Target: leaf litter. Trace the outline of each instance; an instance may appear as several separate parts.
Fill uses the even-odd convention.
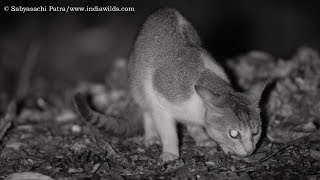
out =
[[[165,163],[159,160],[161,145],[153,145],[148,148],[144,148],[142,134],[127,138],[110,136],[88,124],[79,116],[74,107],[72,96],[76,91],[88,92],[91,96],[91,103],[97,111],[124,117],[129,120],[141,120],[141,113],[128,94],[128,84],[126,80],[126,65],[122,59],[115,63],[114,71],[107,76],[105,84],[95,84],[88,82],[82,82],[77,86],[55,83],[50,85],[44,80],[33,81],[30,86],[32,90],[22,98],[9,102],[1,102],[0,127],[1,142],[0,151],[0,178],[25,177],[40,177],[56,179],[280,179],[291,179],[297,177],[304,179],[320,179],[319,109],[317,106],[319,94],[319,59],[316,51],[309,48],[303,48],[289,60],[277,60],[270,55],[262,52],[252,52],[233,60],[229,60],[229,66],[238,78],[237,81],[241,88],[246,89],[256,82],[267,78],[272,80],[275,85],[269,88],[269,97],[264,99],[263,104],[266,108],[265,122],[267,126],[255,153],[250,157],[243,159],[238,159],[224,154],[220,149],[214,150],[207,148],[197,147],[192,139],[186,132],[185,127],[179,127],[181,140],[179,160]],[[302,97],[308,102],[299,105]]]

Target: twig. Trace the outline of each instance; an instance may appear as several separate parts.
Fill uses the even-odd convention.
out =
[[[291,145],[287,145],[285,146],[279,150],[275,152],[267,157],[259,161],[259,163],[263,162],[269,159],[282,151],[288,148],[289,147],[293,146]]]
[[[24,96],[28,93],[30,84],[31,77],[33,70],[38,58],[37,58],[39,53],[40,47],[39,43],[32,42],[27,50],[25,60],[20,73],[18,81],[16,94],[17,98],[18,99]]]
[[[7,131],[11,126],[13,121],[16,117],[17,105],[17,101],[23,97],[28,93],[30,84],[30,80],[33,69],[36,63],[36,62],[40,47],[38,43],[31,43],[26,53],[26,57],[20,73],[19,76],[15,97],[10,102],[7,108],[7,110],[5,116],[1,119],[0,120],[0,140],[3,138]]]
[[[101,131],[95,127],[93,126],[89,123],[85,121],[86,126],[90,129],[90,131],[95,139],[96,142],[98,146],[99,147],[107,152],[106,158],[110,160],[111,159],[125,166],[130,166],[130,164],[126,158],[116,152],[109,141],[105,140],[104,136],[103,136]]]
[[[267,157],[261,160],[254,163],[254,164],[258,164],[256,163],[260,164],[265,161],[276,155],[282,151],[288,148],[289,147],[293,146],[291,145],[287,145],[283,147],[279,150],[273,153]],[[248,167],[244,168],[243,168],[236,171],[237,173],[240,172],[247,171],[251,171],[255,169],[257,167],[253,166]]]
[[[11,127],[13,120],[16,116],[16,103],[15,101],[11,101],[8,106],[6,113],[4,117],[0,119],[0,140],[2,139],[9,128]]]

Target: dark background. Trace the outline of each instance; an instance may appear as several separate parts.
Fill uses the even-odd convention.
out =
[[[258,50],[265,51],[275,56],[284,58],[289,57],[299,46],[310,46],[319,50],[320,44],[320,31],[319,6],[317,1],[285,0],[280,1],[268,0],[261,1],[253,0],[216,0],[194,1],[177,0],[147,1],[129,0],[123,1],[97,0],[93,1],[87,0],[45,0],[7,1],[1,1],[0,30],[0,92],[14,92],[19,75],[31,45],[34,44],[40,48],[36,57],[37,61],[32,71],[32,78],[41,77],[50,82],[56,81],[77,82],[85,80],[92,81],[103,81],[109,70],[113,61],[120,58],[127,59],[132,44],[139,28],[150,13],[161,7],[173,7],[179,10],[197,29],[203,41],[205,48],[219,61],[223,63],[225,59],[245,53],[252,50]],[[135,8],[135,12],[91,12],[87,13],[81,12],[76,13],[40,12],[33,13],[29,12],[4,12],[3,6],[36,6],[40,5],[55,6],[131,6]]]

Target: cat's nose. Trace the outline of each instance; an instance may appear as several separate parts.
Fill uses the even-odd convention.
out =
[[[246,155],[251,155],[253,152],[255,148],[253,144],[254,143],[248,143],[243,145],[244,151],[248,154]]]

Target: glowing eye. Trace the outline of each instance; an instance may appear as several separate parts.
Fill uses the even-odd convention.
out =
[[[231,129],[229,133],[232,138],[239,138],[240,136],[239,137],[240,133],[236,130],[232,129],[232,131]]]

